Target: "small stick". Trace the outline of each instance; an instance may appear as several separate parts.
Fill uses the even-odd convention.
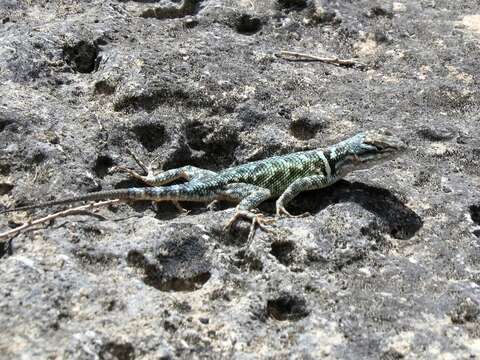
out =
[[[127,148],[127,152],[132,156],[135,161],[142,169],[145,173],[145,174],[149,174],[150,172],[149,166],[145,165],[141,159],[129,148]]]
[[[308,54],[295,52],[285,51],[280,51],[275,55],[289,61],[317,61],[340,66],[346,66],[348,67],[353,66],[362,67],[366,67],[366,65],[357,61],[353,59],[344,59],[334,58],[320,57]]]
[[[63,217],[81,212],[92,209],[121,202],[120,198],[96,203],[92,203],[60,211],[32,221],[29,221],[20,226],[5,232],[0,233],[0,240],[6,239],[11,236],[27,230],[36,225],[51,221],[52,220],[59,217]]]

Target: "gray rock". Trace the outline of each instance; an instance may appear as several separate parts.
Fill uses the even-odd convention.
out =
[[[0,244],[0,358],[146,359],[243,359],[284,358],[301,359],[470,358],[478,355],[479,317],[480,160],[478,64],[479,52],[479,1],[364,1],[274,0],[132,1],[114,0],[27,2],[8,0],[0,4],[0,208],[92,191],[142,185],[108,170],[112,164],[139,168],[127,154],[128,147],[156,169],[193,165],[216,171],[229,166],[289,152],[326,146],[367,128],[387,128],[408,142],[410,150],[397,160],[351,176],[328,188],[299,195],[287,208],[294,214],[311,213],[303,217],[277,220],[269,234],[258,230],[249,250],[244,248],[250,225],[242,220],[228,232],[222,228],[233,212],[232,205],[220,203],[208,211],[203,204],[181,204],[191,212],[180,215],[172,204],[135,203],[63,218]],[[328,57],[355,58],[366,65],[366,69],[340,67],[317,62],[288,61],[274,56],[281,49]],[[1,231],[28,221],[30,214],[16,213],[0,216]],[[259,209],[268,216],[274,215],[274,202],[268,202]],[[49,213],[48,209],[34,212],[33,218]]]

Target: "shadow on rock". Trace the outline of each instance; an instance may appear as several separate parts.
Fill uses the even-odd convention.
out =
[[[357,182],[350,182],[342,180],[330,187],[317,191],[301,194],[292,206],[295,211],[299,213],[306,211],[313,213],[317,213],[330,205],[345,202],[353,202],[358,204],[368,211],[372,212],[381,219],[390,235],[397,239],[408,239],[414,236],[420,229],[423,225],[422,219],[412,210],[405,205],[389,190],[372,186]]]

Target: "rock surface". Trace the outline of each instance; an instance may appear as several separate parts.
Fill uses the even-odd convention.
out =
[[[233,358],[320,359],[470,358],[480,354],[480,79],[478,69],[480,54],[480,5],[477,0],[328,1],[324,0],[159,0],[22,1],[5,0],[0,3],[0,201],[6,207],[91,191],[140,185],[118,174],[108,174],[111,165],[135,166],[126,148],[166,169],[189,164],[215,170],[277,154],[326,146],[364,129],[386,127],[408,141],[410,150],[403,157],[377,168],[352,175],[332,187],[299,196],[289,208],[293,213],[311,212],[309,217],[279,220],[272,235],[258,230],[250,252],[243,249],[248,231],[246,222],[225,233],[222,226],[234,210],[222,204],[210,211],[203,206],[184,204],[192,212],[181,216],[172,204],[134,204],[56,220],[51,225],[18,236],[0,246],[0,353],[2,358],[149,359]],[[287,61],[275,55],[283,50],[333,57],[358,59],[365,67],[342,67],[316,62]],[[25,212],[0,216],[0,229],[18,226],[30,217]],[[261,210],[272,215],[273,203],[266,203]]]

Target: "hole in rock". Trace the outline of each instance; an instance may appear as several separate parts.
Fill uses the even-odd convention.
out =
[[[261,30],[262,26],[262,22],[261,22],[260,18],[247,14],[243,14],[237,19],[235,28],[238,33],[245,35],[251,35],[256,33]]]
[[[95,162],[94,169],[95,174],[99,177],[101,178],[105,177],[108,173],[109,168],[113,166],[115,164],[114,163],[111,157],[107,155],[101,155],[99,156],[98,156]]]
[[[281,263],[287,266],[291,264],[293,260],[292,258],[292,254],[291,254],[295,248],[295,246],[292,242],[288,241],[276,241],[271,244],[271,249],[270,253]]]
[[[155,123],[147,123],[143,124],[140,124],[133,127],[132,130],[136,136],[139,142],[150,152],[154,151],[163,144],[166,140],[166,135],[165,128],[163,124]]]
[[[95,69],[96,61],[99,51],[98,47],[92,43],[83,40],[71,45],[65,45],[63,49],[63,55],[65,60],[71,67],[75,71],[82,73],[92,73]]]
[[[307,308],[305,299],[294,295],[285,294],[275,299],[267,300],[267,315],[272,318],[282,321],[287,320],[298,320],[308,316],[309,312]]]

